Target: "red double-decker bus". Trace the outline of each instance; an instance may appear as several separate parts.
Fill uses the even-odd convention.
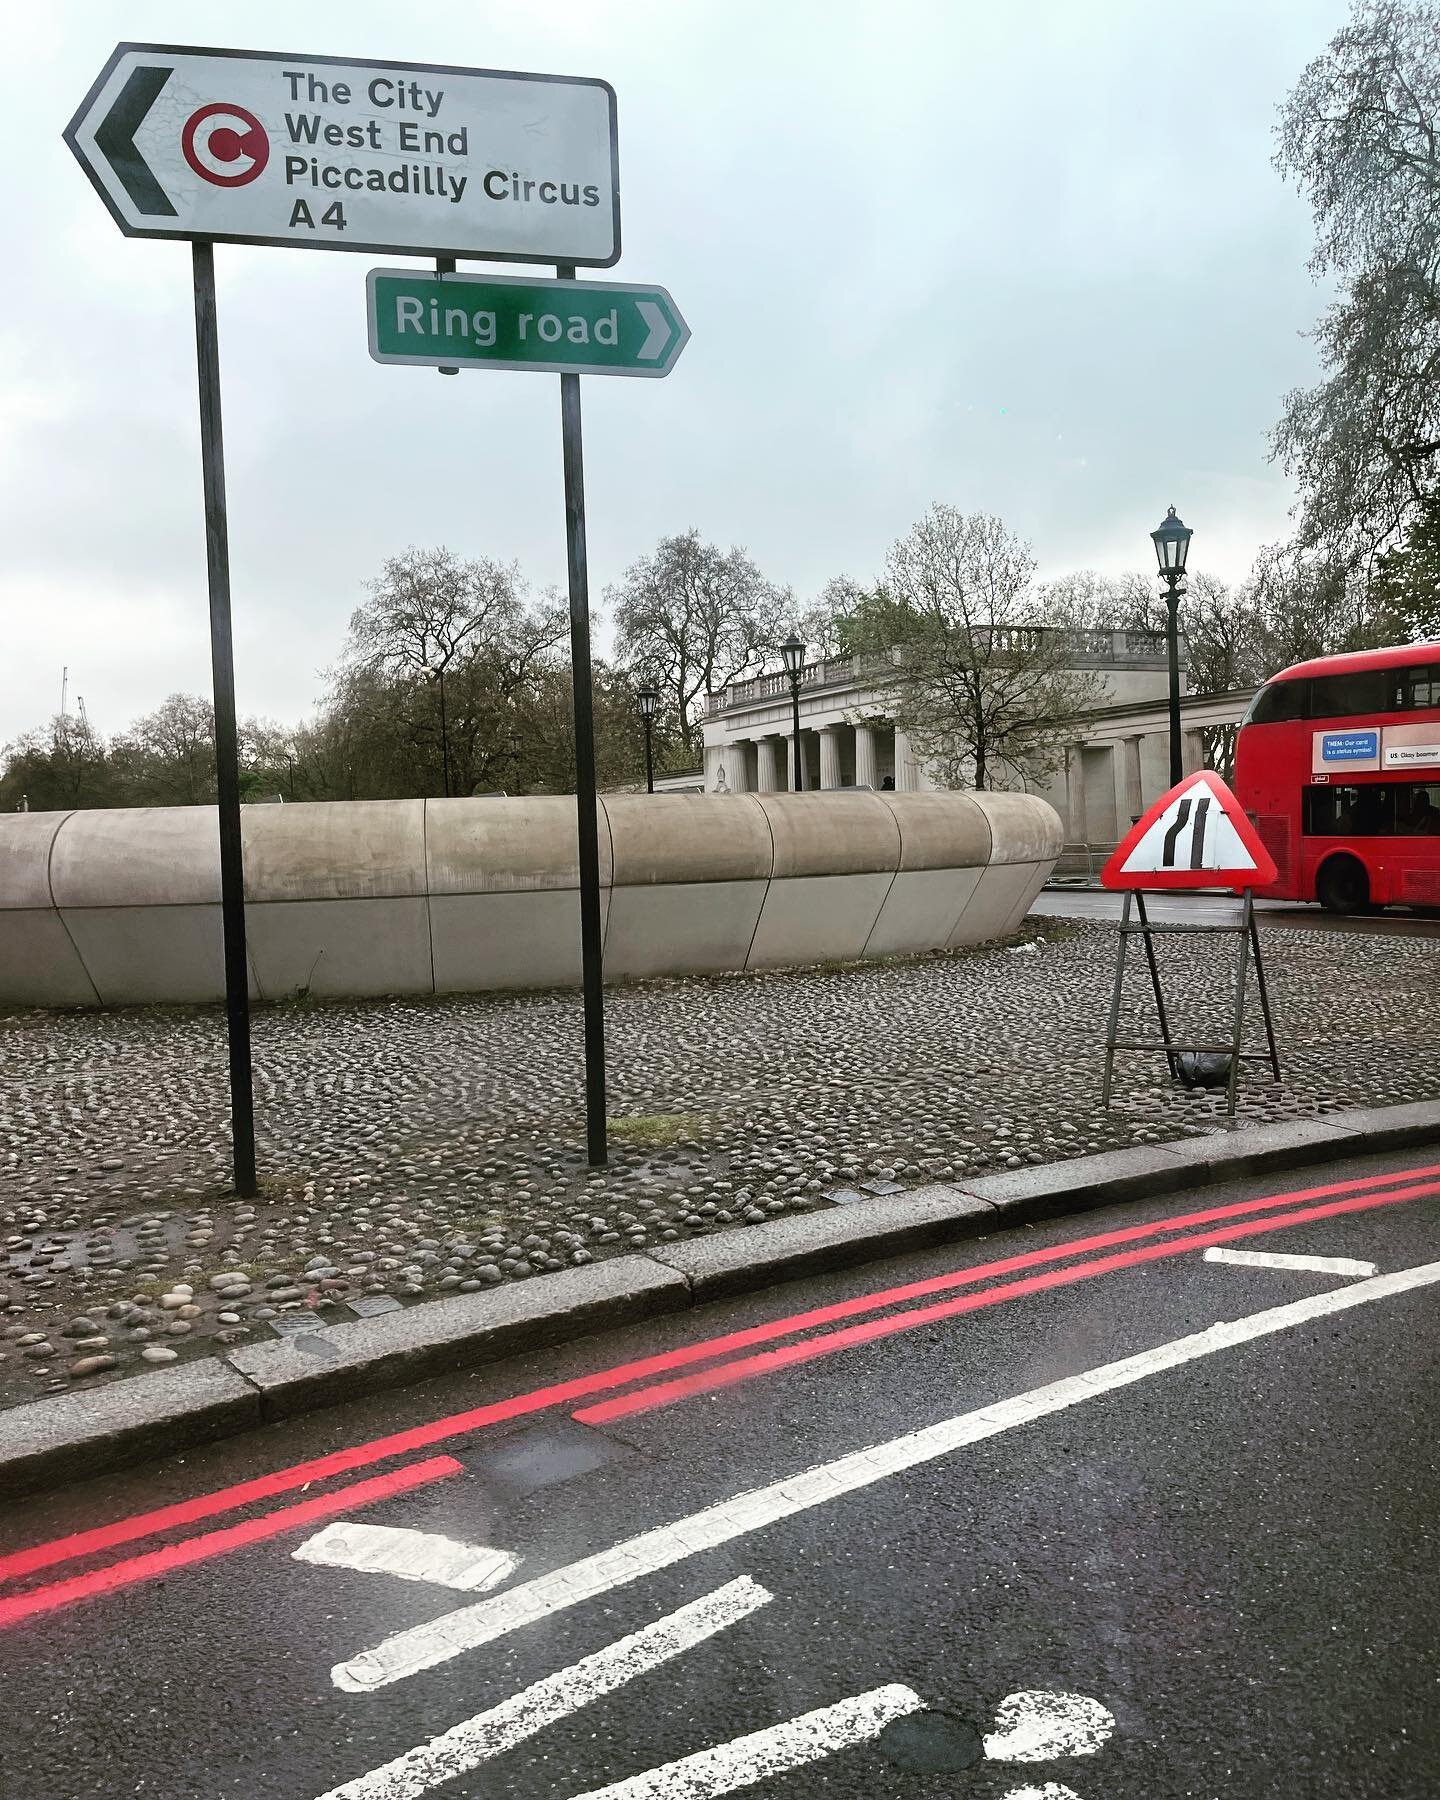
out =
[[[1440,906],[1440,642],[1326,657],[1287,667],[1258,691],[1241,725],[1236,746],[1235,790],[1280,871],[1276,884],[1256,892],[1280,898],[1316,901],[1335,913],[1351,913],[1392,904]]]

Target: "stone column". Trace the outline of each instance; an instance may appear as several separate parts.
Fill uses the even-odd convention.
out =
[[[1066,765],[1067,821],[1067,840],[1078,845],[1088,842],[1083,764],[1083,744],[1073,743],[1067,747]]]
[[[916,791],[919,787],[917,767],[913,757],[908,735],[897,726],[894,735],[895,786],[897,791]]]
[[[857,724],[855,728],[855,783],[857,787],[878,788],[874,731],[869,725]]]
[[[1113,845],[1118,839],[1118,804],[1116,747],[1112,742],[1086,744],[1082,758],[1088,840],[1097,845]]]
[[[841,785],[840,751],[838,727],[826,726],[818,729],[820,761],[820,785],[822,789],[834,789]]]
[[[749,787],[747,760],[748,739],[734,739],[727,747],[724,758],[724,764],[728,780],[728,791],[737,794],[747,792]]]
[[[1201,771],[1205,766],[1204,739],[1201,730],[1184,730],[1181,738],[1183,772],[1188,775]]]
[[[781,785],[778,778],[776,756],[777,742],[784,743],[773,736],[762,736],[757,741],[757,791],[763,793],[775,792]]]
[[[1141,760],[1142,734],[1133,734],[1125,738],[1123,746],[1124,782],[1124,804],[1125,818],[1122,822],[1122,829],[1136,816],[1144,810],[1143,783]]]

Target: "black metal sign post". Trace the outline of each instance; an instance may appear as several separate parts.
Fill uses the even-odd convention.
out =
[[[1160,1051],[1165,1054],[1172,1078],[1180,1076],[1179,1057],[1186,1054],[1214,1054],[1227,1056],[1227,1115],[1234,1116],[1237,1099],[1239,1067],[1242,1060],[1269,1061],[1273,1080],[1280,1081],[1281,1073],[1251,892],[1247,887],[1243,894],[1240,921],[1224,924],[1155,923],[1148,918],[1142,891],[1127,890],[1120,924],[1116,974],[1109,1008],[1101,1106],[1110,1107],[1116,1051]],[[1171,1035],[1152,938],[1159,933],[1238,935],[1232,1038],[1229,1042],[1177,1043]],[[1129,938],[1139,934],[1144,940],[1161,1036],[1158,1041],[1119,1038],[1119,1021]],[[1267,1050],[1255,1052],[1242,1049],[1248,968],[1252,956],[1266,1034]],[[1138,910],[1138,922],[1131,923],[1132,899]]]
[[[576,777],[579,887],[586,1078],[586,1127],[588,1163],[598,1167],[607,1163],[605,1043],[597,804],[593,725],[593,704],[583,466],[581,399],[578,374],[564,373],[560,380]],[[556,273],[562,281],[576,278],[573,265],[558,265]]]
[[[243,864],[226,503],[213,245],[197,238],[192,244],[202,469],[205,511],[218,803],[222,909],[234,1181],[237,1194],[249,1198],[257,1194]]]
[[[63,135],[118,226],[129,237],[188,240],[192,245],[213,670],[223,929],[235,1187],[246,1198],[257,1193],[237,738],[213,254],[215,241],[433,257],[437,279],[453,278],[457,256],[526,263],[566,258],[559,275],[572,281],[576,266],[611,268],[621,253],[616,97],[609,83],[596,79],[364,59],[123,43],[113,51]],[[540,316],[521,361],[493,361],[561,373],[574,698],[587,1083],[587,1137],[591,1163],[606,1162],[602,954],[579,388],[569,344],[584,344],[586,370],[655,378],[668,374],[690,333],[664,291],[610,284],[601,320],[572,320],[561,350],[559,316]],[[329,193],[334,166],[310,162],[312,189],[290,188],[297,160],[280,154],[276,123],[288,105],[314,108],[311,140],[334,146],[363,136],[379,158],[362,181]],[[529,201],[537,182],[510,172],[531,166],[535,108],[544,116],[547,164],[586,204],[578,213],[564,206],[493,206],[493,200]],[[417,153],[412,115],[423,95],[445,149],[443,164]],[[443,672],[438,683],[446,793],[450,787]],[[466,365],[455,353],[430,360],[447,375]],[[554,199],[555,180],[539,182],[541,203]],[[427,199],[440,192],[454,204],[436,210]],[[350,107],[368,108],[364,134]],[[529,283],[501,282],[508,294]]]

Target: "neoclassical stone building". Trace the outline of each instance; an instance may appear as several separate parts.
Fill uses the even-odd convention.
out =
[[[1103,695],[1100,706],[1076,722],[1061,770],[1036,788],[1063,816],[1068,842],[1113,843],[1133,815],[1168,786],[1167,660],[1163,635],[1116,628],[1073,633],[1073,667],[1100,673]],[[805,787],[922,790],[939,786],[887,714],[883,665],[846,658],[811,662],[802,672],[800,724]],[[778,792],[793,786],[791,693],[787,676],[776,672],[732,684],[709,699],[704,721],[706,792]],[[1240,719],[1249,690],[1232,695],[1184,698],[1186,767],[1204,766],[1203,729]]]

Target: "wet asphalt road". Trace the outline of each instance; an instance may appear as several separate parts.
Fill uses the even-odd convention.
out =
[[[1436,1429],[1440,1287],[1424,1287],[1227,1349],[920,1464],[579,1603],[373,1693],[339,1692],[330,1667],[473,1598],[440,1587],[292,1560],[310,1526],[0,1631],[0,1793],[25,1800],[311,1800],[742,1575],[774,1596],[765,1606],[652,1671],[548,1724],[495,1760],[432,1789],[438,1796],[564,1800],[890,1683],[905,1684],[933,1709],[922,1722],[739,1790],[769,1800],[1080,1795],[1080,1800],[1426,1797],[1440,1790]],[[1036,1292],[599,1427],[576,1424],[565,1407],[424,1450],[457,1455],[461,1474],[346,1516],[499,1547],[524,1559],[510,1586],[753,1487],[1213,1325],[1349,1284],[1351,1277],[1205,1262],[1194,1248],[1171,1258]],[[325,1451],[605,1366],[893,1284],[1208,1206],[1426,1163],[1417,1152],[1100,1212],[803,1283],[365,1402],[0,1510],[0,1550],[13,1549],[255,1476]],[[1440,1259],[1440,1196],[1248,1237],[1244,1249],[1357,1258],[1389,1273]],[[1092,1755],[1029,1764],[974,1758],[1004,1696],[1037,1688],[1089,1695],[1115,1718],[1114,1734]],[[290,1495],[16,1583],[20,1589],[296,1501]]]

